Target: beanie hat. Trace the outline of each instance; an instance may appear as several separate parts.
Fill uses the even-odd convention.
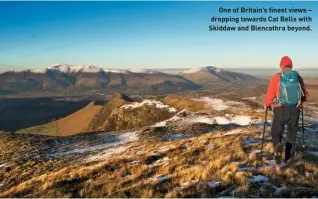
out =
[[[292,60],[287,56],[283,56],[281,59],[280,66],[291,66],[292,68],[293,63],[292,65]]]

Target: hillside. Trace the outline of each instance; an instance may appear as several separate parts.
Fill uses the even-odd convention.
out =
[[[108,91],[122,92],[124,90],[145,91],[170,92],[199,89],[198,85],[191,81],[179,76],[167,74],[147,69],[137,70],[138,69],[128,70],[124,70],[100,68],[95,66],[91,66],[81,65],[77,66],[62,64],[57,64],[44,69],[36,69],[11,71],[0,74],[0,94],[10,94],[26,92],[54,91],[54,92],[67,90],[71,91],[97,89],[104,89]]]
[[[318,103],[318,78],[314,77],[310,77],[312,78],[304,78],[304,82],[306,86],[306,88],[309,93],[309,101],[311,101],[317,103]]]
[[[297,152],[295,157],[285,164],[275,165],[272,159],[273,155],[273,149],[269,132],[273,113],[269,113],[266,131],[263,157],[261,162],[260,152],[263,124],[264,110],[256,98],[243,99],[220,97],[208,95],[202,96],[168,96],[164,99],[165,103],[160,103],[153,99],[146,99],[140,102],[134,102],[126,96],[118,94],[111,101],[117,111],[108,115],[107,120],[114,114],[116,119],[111,120],[122,125],[127,124],[125,119],[117,116],[122,114],[129,118],[137,116],[133,121],[141,122],[137,118],[146,116],[142,110],[148,111],[151,118],[153,113],[170,113],[169,117],[154,124],[146,125],[147,121],[139,128],[132,126],[128,129],[104,133],[64,137],[50,137],[38,135],[28,135],[0,133],[0,155],[1,159],[0,166],[0,197],[92,197],[96,198],[105,197],[136,197],[140,198],[147,197],[192,198],[199,197],[203,198],[218,197],[251,197],[255,198],[282,197],[303,197],[310,198],[318,196],[318,120],[317,104],[311,103],[307,104],[305,121],[306,129],[305,140],[308,146],[308,151],[300,151],[302,132],[297,135]],[[196,102],[201,103],[201,109]]]
[[[98,105],[93,102],[92,102],[83,108],[65,117],[55,121],[42,125],[40,125],[20,130],[16,133],[29,134],[36,134],[54,136],[68,136],[78,134],[84,131],[92,120],[102,107],[101,105]]]
[[[194,68],[183,72],[182,75],[186,78],[198,84],[203,85],[223,84],[226,83],[246,83],[244,84],[252,83],[256,83],[254,82],[260,83],[261,79],[255,77],[250,75],[246,75],[246,74],[227,71],[223,69],[217,68],[212,66],[208,66],[206,67]]]
[[[119,108],[123,105],[127,103],[133,102],[133,100],[127,96],[126,96],[122,94],[118,93],[114,95],[113,95],[111,99],[107,102],[95,116],[92,120],[88,125],[86,129],[86,131],[90,132],[91,131],[99,131],[106,130],[110,131],[112,129],[107,129],[107,124],[106,124],[109,118],[109,117],[114,110]]]
[[[311,78],[305,78],[304,81],[306,85],[309,85],[318,86],[318,79],[316,76],[315,78],[313,77]]]
[[[177,109],[164,104],[162,102],[155,100],[144,100],[140,102],[134,102],[126,96],[122,95],[116,95],[107,103],[95,117],[93,121],[91,122],[87,131],[116,131],[120,130],[131,129],[147,126],[155,123],[169,118],[177,112]]]

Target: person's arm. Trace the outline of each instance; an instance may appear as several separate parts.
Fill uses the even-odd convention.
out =
[[[264,103],[265,107],[269,107],[272,103],[273,105],[273,101],[276,96],[276,92],[278,83],[279,77],[277,77],[277,74],[273,76],[270,81],[267,91],[265,98],[265,102]]]
[[[302,102],[304,102],[308,101],[309,97],[309,94],[305,87],[305,85],[302,77],[300,75],[299,77],[299,81],[302,91],[303,91]]]

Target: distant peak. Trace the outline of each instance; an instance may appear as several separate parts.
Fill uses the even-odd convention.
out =
[[[95,66],[91,65],[80,65],[76,66],[65,64],[55,64],[51,66],[47,69],[54,70],[65,73],[75,73],[80,72],[93,73],[100,72],[101,70],[101,69]]]
[[[136,68],[134,69],[130,69],[129,71],[133,73],[143,73],[152,74],[156,74],[160,73],[160,72],[150,69],[140,69]]]
[[[212,66],[207,66],[205,67],[200,67],[191,69],[183,72],[183,73],[187,74],[191,73],[206,72],[214,72],[219,73],[224,71],[225,70]]]

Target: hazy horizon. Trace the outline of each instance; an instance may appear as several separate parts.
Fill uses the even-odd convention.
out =
[[[221,68],[228,71],[242,73],[246,74],[260,77],[262,76],[264,77],[271,76],[276,73],[280,71],[279,67],[274,67],[276,68]],[[299,68],[295,67],[294,70],[298,71],[304,77],[318,77],[318,68]],[[176,74],[193,68],[140,68],[143,69],[150,69],[161,72]],[[11,70],[1,70],[0,68],[0,74],[6,72]],[[133,69],[134,68],[124,68],[123,70],[128,69],[126,70]],[[198,67],[193,67],[196,68],[200,68]]]

